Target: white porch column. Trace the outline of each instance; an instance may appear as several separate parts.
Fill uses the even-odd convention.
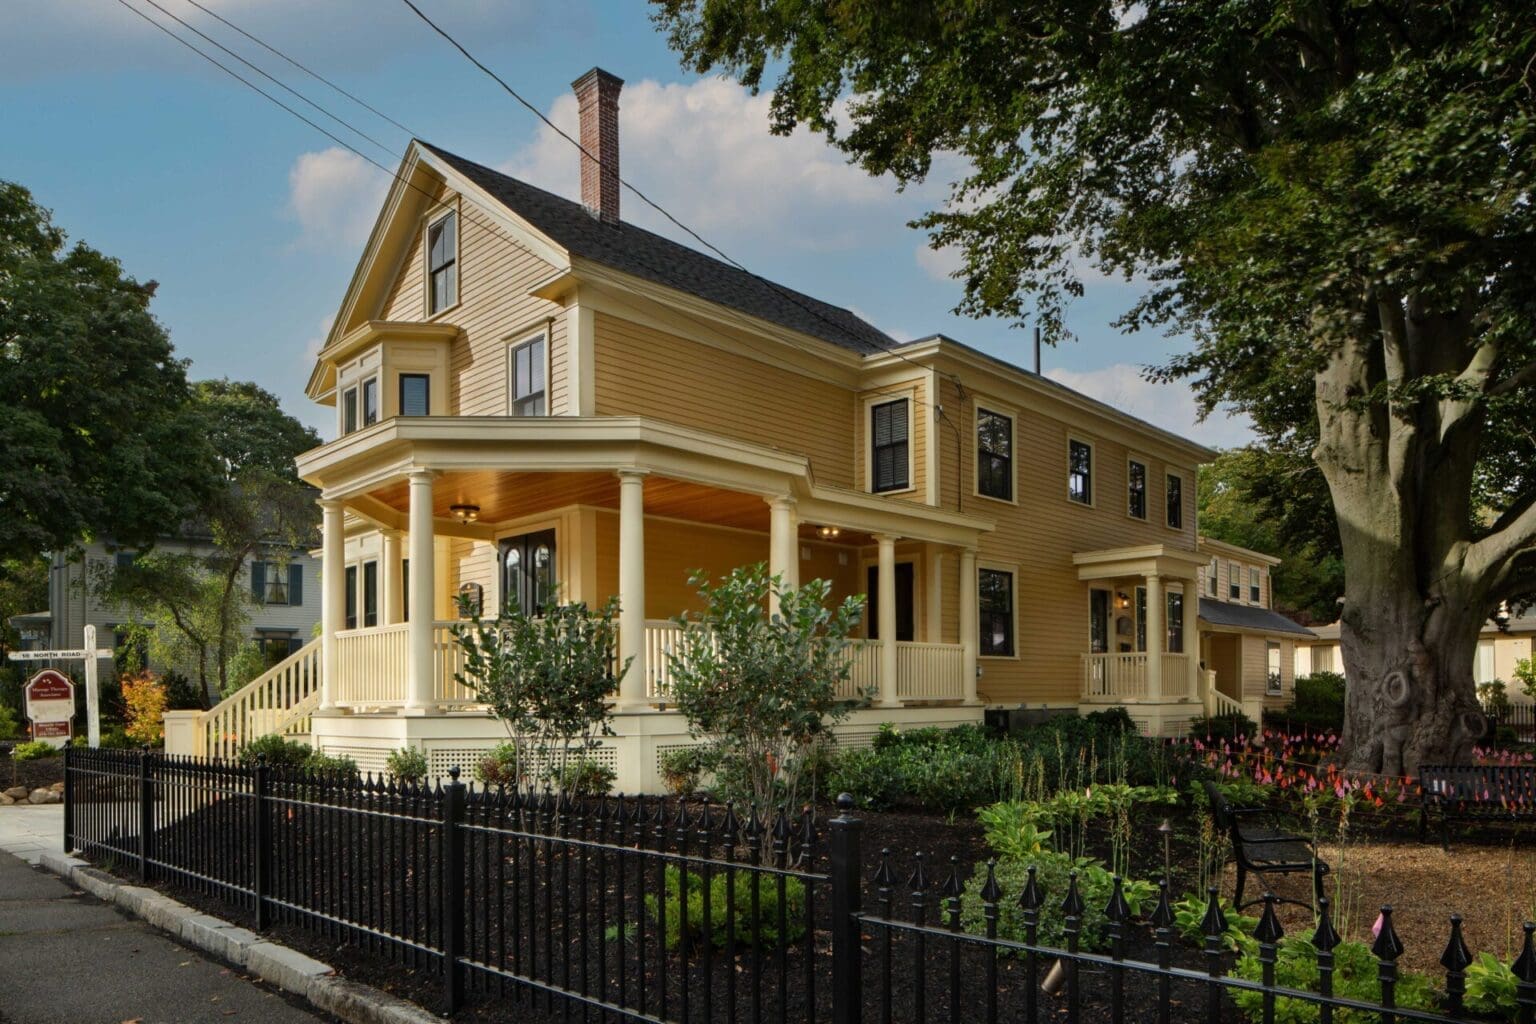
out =
[[[620,682],[618,702],[621,706],[637,707],[647,703],[644,635],[645,621],[644,501],[643,488],[646,472],[642,470],[621,470],[617,473],[620,482],[619,567],[619,663],[629,662],[629,668]]]
[[[382,625],[393,625],[404,621],[402,536],[399,530],[386,529],[381,531],[382,545]]]
[[[1162,695],[1162,654],[1166,643],[1165,616],[1166,607],[1161,574],[1153,572],[1146,576],[1147,601],[1146,614],[1146,696],[1149,701],[1159,700]]]
[[[942,643],[942,588],[944,555],[931,542],[926,548],[924,575],[926,602],[924,618],[925,622],[924,639],[930,643]]]
[[[434,587],[436,583],[433,502],[433,471],[416,469],[409,474],[409,548],[411,564],[410,581],[410,607],[412,612],[407,631],[407,648],[408,660],[406,710],[423,715],[431,705],[433,700],[434,636]]]
[[[780,576],[784,587],[795,587],[799,585],[798,565],[799,561],[796,503],[793,498],[786,496],[775,496],[766,500],[770,507],[770,539],[769,574]]]
[[[976,570],[976,550],[971,548],[965,548],[960,551],[959,566],[959,629],[962,650],[962,668],[965,702],[972,705],[979,703],[978,693],[977,664],[979,637],[977,581]]]
[[[344,517],[344,502],[328,499],[320,501],[322,512],[322,607],[320,705],[321,711],[334,708],[339,667],[336,634],[345,627],[346,587]]]
[[[1198,632],[1198,604],[1199,598],[1197,581],[1191,577],[1183,581],[1181,609],[1182,613],[1182,631],[1183,649],[1185,654],[1187,675],[1185,682],[1187,698],[1197,698],[1199,694],[1198,678],[1200,642]]]
[[[877,627],[880,645],[879,658],[879,690],[878,705],[888,707],[900,706],[897,683],[895,548],[896,536],[882,534],[875,537],[878,543],[878,618]]]

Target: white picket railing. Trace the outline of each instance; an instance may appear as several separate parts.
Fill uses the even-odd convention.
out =
[[[1206,715],[1211,717],[1244,713],[1244,708],[1241,702],[1221,692],[1218,688],[1216,673],[1211,670],[1206,670],[1201,673],[1202,698]]]
[[[844,700],[873,699],[878,696],[881,645],[879,641],[855,640],[848,644],[846,656],[850,664],[850,673],[838,688],[837,696]]]
[[[337,667],[333,698],[339,707],[354,708],[395,706],[404,702],[408,668],[407,623],[340,631],[336,635],[336,653]]]
[[[203,714],[196,725],[197,755],[219,758],[233,758],[248,742],[269,734],[300,734],[308,731],[309,715],[318,706],[320,683],[320,642],[315,639]]]
[[[1189,655],[1184,653],[1164,653],[1160,656],[1161,662],[1161,693],[1165,699],[1176,700],[1195,696],[1190,693],[1189,678]]]
[[[434,625],[433,645],[434,655],[433,659],[434,701],[440,706],[461,708],[483,706],[484,702],[471,688],[458,681],[457,677],[464,669],[465,654],[452,631],[453,623],[439,622]]]
[[[1082,693],[1088,699],[1139,700],[1146,698],[1146,656],[1142,653],[1096,653],[1082,655],[1083,678]]]
[[[959,644],[912,642],[898,641],[896,645],[897,663],[897,696],[904,700],[947,700],[964,698],[963,649]]]

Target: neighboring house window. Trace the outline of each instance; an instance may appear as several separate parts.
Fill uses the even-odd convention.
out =
[[[1165,481],[1166,485],[1166,519],[1168,527],[1176,529],[1182,529],[1182,480],[1180,476],[1168,474]]]
[[[1228,585],[1229,600],[1240,600],[1242,595],[1242,583],[1241,568],[1236,562],[1229,562],[1228,569],[1229,580]]]
[[[378,422],[380,410],[379,405],[379,391],[377,378],[370,378],[361,384],[362,408],[362,426],[368,426]]]
[[[454,305],[457,301],[457,214],[450,211],[428,227],[429,316]]]
[[[122,551],[116,553],[115,558],[116,569],[125,569],[133,567],[139,555],[135,552]]]
[[[910,485],[909,404],[906,398],[871,405],[871,459],[872,473],[871,490],[877,493],[907,489]]]
[[[1260,570],[1257,568],[1249,568],[1249,600],[1253,603],[1260,603],[1262,596],[1262,579]]]
[[[1128,513],[1131,517],[1145,520],[1147,515],[1146,494],[1147,466],[1142,462],[1131,460],[1128,464]]]
[[[348,434],[358,429],[358,390],[355,386],[344,390],[342,398],[342,434]]]
[[[989,656],[1011,656],[1015,655],[1013,573],[1001,570],[978,569],[979,654]]]
[[[252,561],[251,567],[252,598],[258,604],[281,606],[301,606],[303,602],[303,566],[293,562],[285,567],[281,564],[259,561]]]
[[[511,400],[511,415],[519,417],[546,416],[546,338],[541,334],[512,349],[509,356],[512,389]]]
[[[373,627],[378,625],[378,562],[370,561],[363,564],[363,627]]]
[[[978,409],[977,422],[977,479],[978,493],[985,496],[1011,501],[1013,497],[1012,466],[1013,420],[1009,417],[983,409]]]
[[[1282,691],[1281,660],[1281,645],[1277,642],[1267,640],[1266,645],[1267,664],[1266,689],[1266,695],[1280,695]]]
[[[1312,673],[1334,672],[1334,649],[1330,646],[1313,646],[1312,653],[1311,669]],[[1492,677],[1492,644],[1488,643],[1487,647],[1488,679]],[[1480,664],[1484,651],[1481,643],[1478,651]],[[1487,679],[1479,678],[1480,682]]]
[[[1169,591],[1166,595],[1166,652],[1171,653],[1180,653],[1184,652],[1183,606],[1184,594],[1177,591]]]
[[[1218,596],[1218,584],[1219,568],[1217,558],[1212,558],[1207,568],[1207,590],[1210,596],[1214,598]]]
[[[1069,443],[1069,500],[1090,506],[1093,502],[1092,485],[1092,463],[1093,455],[1092,446],[1086,442],[1071,439]]]
[[[430,376],[426,374],[410,374],[402,373],[399,377],[400,394],[399,399],[400,416],[430,416]]]
[[[345,628],[349,630],[358,628],[358,567],[354,565],[346,568]]]

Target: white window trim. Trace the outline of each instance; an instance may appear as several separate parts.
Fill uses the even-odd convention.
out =
[[[1240,573],[1241,568],[1240,564],[1234,561],[1228,560],[1227,564],[1228,570],[1228,585],[1225,592],[1226,599],[1229,603],[1234,602],[1243,603],[1242,598],[1245,591],[1243,582],[1241,582]],[[1239,578],[1237,595],[1233,597],[1232,588],[1234,577]]]
[[[1247,575],[1246,592],[1250,604],[1262,606],[1263,602],[1264,584],[1263,580],[1264,576],[1263,572],[1256,566],[1249,566]],[[1256,589],[1258,593],[1256,597],[1254,593]]]
[[[999,662],[1020,661],[1022,656],[1022,637],[1020,629],[1020,571],[1017,563],[978,560],[976,566],[977,577],[971,582],[976,592],[978,633],[976,638],[978,660]],[[979,625],[981,615],[979,585],[979,577],[982,570],[1006,572],[1011,576],[1013,653],[1009,655],[985,654],[981,652]]]
[[[1177,532],[1182,532],[1185,528],[1182,521],[1185,517],[1183,516],[1185,499],[1184,484],[1187,478],[1187,474],[1183,472],[1172,472],[1165,468],[1163,473],[1164,477],[1163,506],[1165,528]],[[1174,526],[1168,519],[1168,499],[1169,483],[1170,479],[1178,479],[1180,483],[1180,511],[1181,521],[1180,525]]]
[[[462,301],[464,256],[463,239],[463,219],[458,196],[435,206],[424,215],[420,233],[422,258],[422,309],[424,322],[434,322],[448,313],[458,308]],[[455,214],[455,288],[453,302],[439,310],[431,311],[431,258],[429,241],[431,228],[449,213]]]
[[[1063,489],[1064,498],[1071,506],[1092,509],[1097,507],[1099,488],[1097,477],[1098,461],[1097,444],[1079,435],[1068,434],[1064,448],[1065,480],[1067,487]],[[1090,458],[1088,479],[1089,501],[1081,502],[1071,496],[1071,480],[1072,472],[1071,451],[1073,442],[1088,446]]]
[[[506,415],[516,418],[537,419],[552,417],[551,388],[552,381],[551,360],[551,330],[546,324],[514,338],[506,339],[505,365],[507,372],[506,397]],[[516,351],[540,339],[544,342],[544,413],[537,417],[515,417],[512,410],[517,400],[515,393],[516,373],[513,361]]]
[[[973,444],[972,475],[972,495],[979,498],[1008,505],[1018,505],[1019,488],[1018,455],[1018,415],[1011,407],[999,402],[983,401],[979,398],[972,401],[972,440]],[[1010,424],[1009,445],[1009,490],[1011,497],[1001,498],[983,493],[979,491],[980,463],[979,423],[983,412],[1007,418]]]
[[[1266,659],[1265,668],[1266,676],[1265,697],[1282,696],[1284,692],[1284,676],[1283,672],[1284,648],[1282,643],[1271,641],[1266,641]],[[1272,648],[1276,653],[1274,673],[1270,672],[1270,664],[1269,653]],[[1276,680],[1275,688],[1271,689],[1269,681],[1272,674]]]
[[[916,470],[917,442],[915,432],[917,387],[896,390],[865,396],[862,408],[862,430],[864,453],[864,491],[881,497],[913,493],[917,493]],[[902,400],[907,401],[908,421],[908,486],[904,488],[876,491],[874,485],[872,407]]]
[[[1128,453],[1126,459],[1126,473],[1125,516],[1132,521],[1145,523],[1150,522],[1150,510],[1152,494],[1150,487],[1152,476],[1152,464],[1150,459],[1138,454]],[[1139,517],[1132,514],[1130,510],[1130,483],[1131,475],[1130,468],[1133,463],[1143,467],[1143,515]]]

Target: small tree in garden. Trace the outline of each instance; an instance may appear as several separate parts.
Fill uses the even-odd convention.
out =
[[[598,736],[611,733],[609,700],[628,664],[616,665],[618,602],[611,599],[595,612],[584,603],[552,604],[539,616],[524,615],[514,608],[487,622],[475,613],[468,622],[453,626],[454,635],[464,654],[464,666],[455,678],[485,702],[506,728],[516,751],[516,778],[523,783],[537,782],[530,769],[544,762],[544,777],[568,796],[586,776],[572,769],[596,744]]]
[[[148,671],[141,671],[132,675],[124,675],[120,681],[124,710],[125,723],[124,730],[129,738],[141,744],[157,745],[163,741],[163,715],[168,707],[168,688],[156,675]]]
[[[809,759],[834,723],[847,715],[848,707],[837,695],[851,668],[846,655],[849,635],[862,619],[862,598],[850,597],[834,610],[826,606],[831,584],[817,579],[797,588],[785,584],[759,564],[735,570],[717,585],[698,571],[691,578],[707,609],[699,617],[679,616],[681,635],[668,654],[673,698],[694,736],[706,741],[715,770],[736,781],[757,806],[797,802]]]

